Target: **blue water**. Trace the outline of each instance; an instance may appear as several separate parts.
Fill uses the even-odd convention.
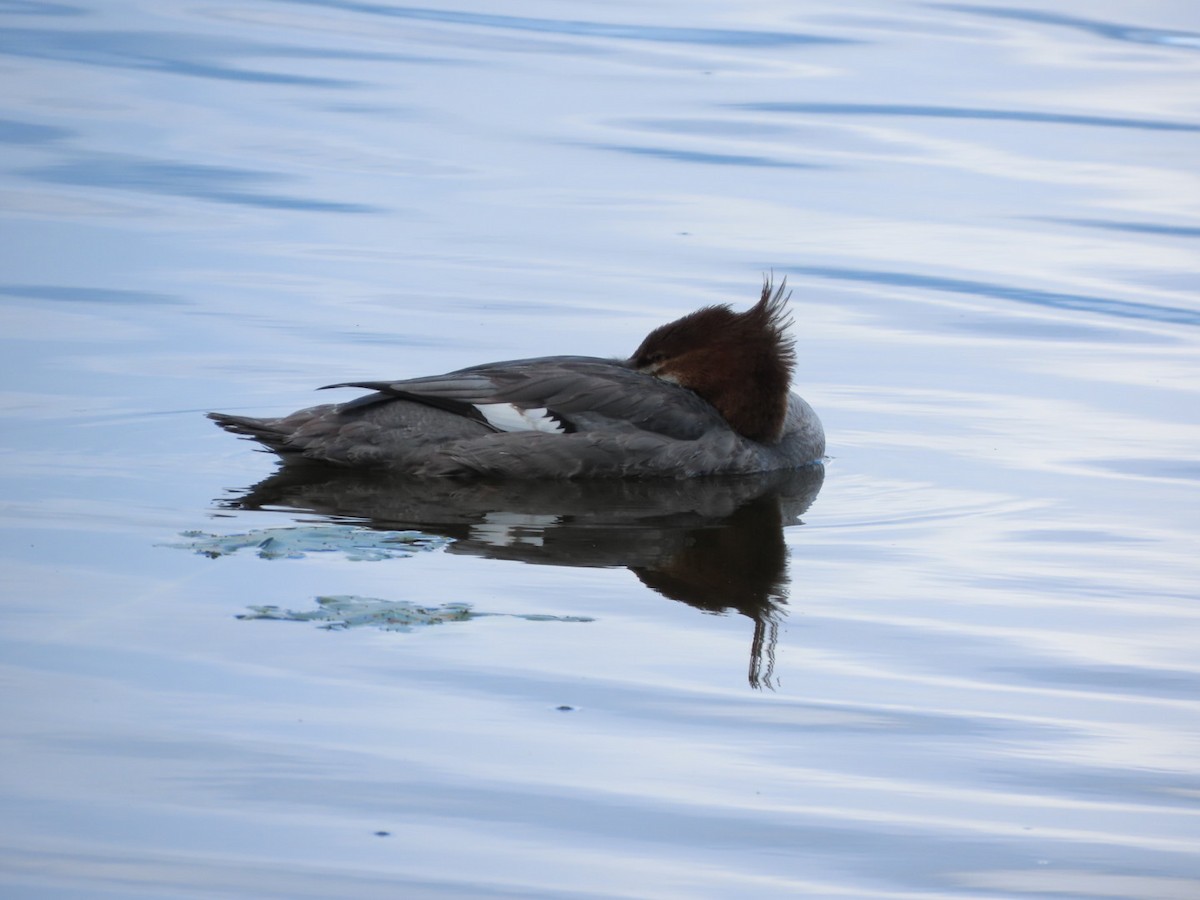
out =
[[[431,7],[332,1],[28,3],[0,3],[0,491],[4,777],[0,785],[0,894],[25,898],[131,897],[1192,898],[1200,896],[1200,177],[1200,9],[1190,2],[1049,1],[1036,7],[925,3],[505,3]],[[204,420],[206,409],[269,415],[324,401],[320,384],[436,373],[483,361],[555,353],[628,355],[650,328],[709,302],[750,303],[769,272],[793,287],[798,389],[821,413],[830,439],[825,477],[756,484],[660,487],[413,488],[361,479],[273,480],[274,461]]]

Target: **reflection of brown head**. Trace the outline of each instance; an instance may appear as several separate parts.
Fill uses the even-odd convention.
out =
[[[750,663],[750,681],[753,686],[772,686],[778,622],[787,601],[787,553],[778,501],[772,496],[755,498],[719,524],[691,531],[687,546],[671,558],[652,568],[638,567],[632,570],[645,585],[665,596],[710,612],[734,610],[751,619],[755,624]]]

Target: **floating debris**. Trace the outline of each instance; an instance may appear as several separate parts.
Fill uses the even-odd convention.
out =
[[[243,534],[217,535],[195,530],[180,533],[186,542],[163,545],[174,548],[185,549],[213,558],[230,555],[247,548],[256,550],[259,557],[266,559],[299,559],[310,553],[343,553],[347,559],[357,561],[374,561],[411,556],[418,552],[438,549],[450,543],[449,539],[413,531],[381,531],[359,526],[323,524],[319,525],[257,529]]]
[[[338,630],[366,626],[392,631],[410,632],[415,628],[490,616],[505,616],[533,621],[590,622],[595,620],[589,617],[475,612],[469,603],[454,602],[433,606],[425,606],[406,601],[397,601],[351,595],[316,597],[317,609],[305,612],[284,609],[277,606],[249,606],[251,612],[239,615],[238,619],[262,619],[313,622],[328,630]]]

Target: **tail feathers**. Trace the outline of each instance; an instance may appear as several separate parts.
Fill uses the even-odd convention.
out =
[[[252,438],[274,449],[283,449],[291,434],[291,429],[280,427],[280,419],[264,419],[213,412],[206,415],[227,431]]]

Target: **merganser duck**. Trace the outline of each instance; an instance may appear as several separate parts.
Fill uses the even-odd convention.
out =
[[[690,477],[707,475],[756,473],[821,463],[825,448],[824,430],[813,408],[788,390],[795,361],[794,342],[784,336],[788,321],[785,278],[776,290],[767,279],[757,304],[738,314],[727,305],[708,306],[652,331],[628,360],[558,356],[490,363],[441,375],[402,380],[340,383],[328,388],[357,387],[374,392],[348,402],[307,408],[281,418],[255,418],[219,413],[207,414],[226,430],[257,440],[288,464],[319,462],[352,467],[380,467],[419,477],[584,478]]]

